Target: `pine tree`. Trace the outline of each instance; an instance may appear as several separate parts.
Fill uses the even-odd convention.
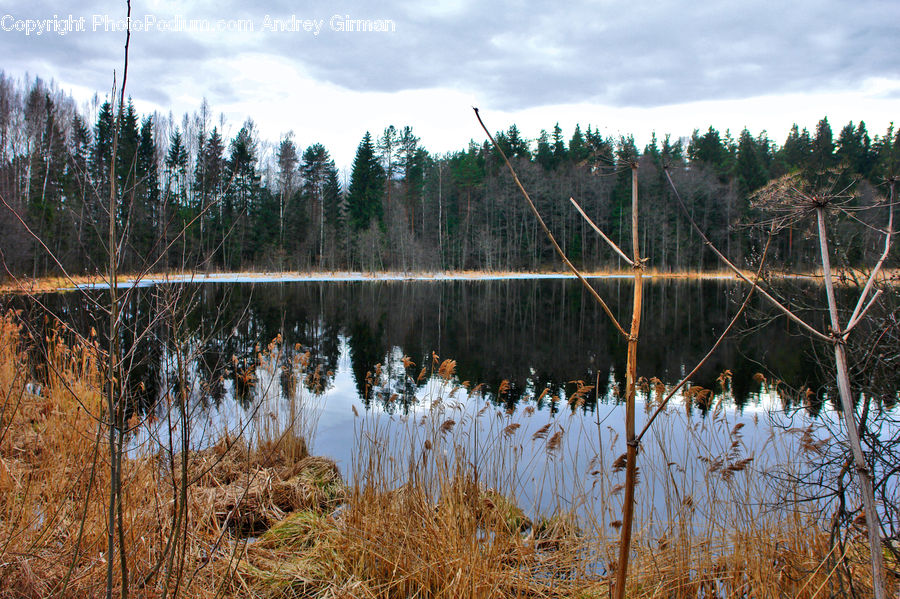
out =
[[[309,207],[310,220],[313,224],[317,263],[321,266],[324,260],[326,231],[326,188],[329,184],[329,178],[332,172],[336,173],[334,163],[325,147],[318,143],[308,147],[303,154],[300,170],[303,179],[302,190],[302,195],[305,205]]]
[[[579,125],[577,123],[572,137],[569,143],[569,159],[576,164],[580,164],[586,161],[590,154],[590,148],[583,136]]]
[[[554,167],[555,161],[549,135],[546,130],[542,129],[537,140],[537,148],[535,154],[535,159],[545,170],[549,171]]]
[[[375,150],[370,132],[366,132],[358,147],[352,169],[347,201],[349,226],[358,231],[368,228],[373,219],[382,220],[384,215],[384,209],[382,203],[386,177],[376,156]]]

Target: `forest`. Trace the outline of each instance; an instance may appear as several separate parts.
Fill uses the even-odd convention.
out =
[[[120,267],[129,272],[287,270],[431,270],[536,271],[560,268],[556,256],[520,197],[496,149],[485,141],[471,141],[467,148],[441,155],[430,153],[411,126],[389,126],[381,132],[364,132],[349,175],[342,178],[324,143],[300,144],[291,131],[275,143],[261,138],[250,117],[229,140],[224,117],[215,118],[206,101],[190,116],[140,115],[130,100],[116,121],[110,103],[97,97],[84,108],[54,84],[36,77],[24,83],[0,72],[0,182],[3,277],[104,273],[109,212],[105,205],[112,184],[122,200],[116,222],[125,235]],[[640,150],[631,136],[605,138],[593,124],[565,134],[558,124],[527,140],[515,124],[495,134],[569,258],[585,270],[614,270],[622,266],[569,203],[571,196],[614,241],[630,238],[631,163],[640,165],[642,243],[649,267],[661,272],[719,268],[713,256],[705,251],[670,200],[672,193],[663,169],[667,167],[696,220],[727,255],[744,257],[741,266],[751,264],[760,251],[752,195],[773,179],[796,171],[811,179],[831,172],[832,186],[860,208],[876,203],[886,176],[900,161],[900,132],[891,127],[873,137],[863,121],[846,123],[836,135],[826,115],[812,131],[794,125],[780,146],[764,132],[722,133],[712,126],[695,130],[689,138],[654,137]],[[867,225],[884,219],[880,209],[865,210],[835,231],[835,249],[843,265],[862,264],[880,252],[880,236]],[[807,231],[787,227],[774,241],[768,255],[771,267],[810,272],[816,268],[817,248]],[[113,136],[119,132],[113,169]]]
[[[654,135],[641,150],[632,134],[611,138],[594,122],[565,133],[557,122],[530,140],[514,123],[448,154],[432,153],[408,123],[362,133],[351,169],[342,175],[323,140],[302,140],[302,131],[266,140],[249,117],[237,128],[203,101],[193,115],[141,114],[126,94],[81,104],[40,77],[19,82],[0,71],[0,279],[102,275],[111,283],[103,290],[78,287],[70,293],[12,295],[0,331],[0,597],[398,597],[819,597],[894,596],[898,589],[897,320],[896,257],[890,256],[900,131],[870,133],[862,120],[835,130],[825,114],[812,131],[795,124],[780,145],[766,131],[733,133],[704,124],[686,138]],[[438,283],[308,282],[296,285],[117,285],[120,275],[186,271],[559,271],[561,255],[572,271],[630,271],[590,287],[596,303],[573,281],[462,281],[438,274]],[[720,271],[728,255],[752,290],[743,295],[731,282],[660,279],[643,284],[644,272]],[[322,416],[321,434],[352,456],[312,455]],[[756,283],[779,270],[822,275],[779,280],[766,291]],[[845,267],[871,268],[866,285]],[[592,219],[619,256],[592,234]],[[738,267],[757,270],[753,282]]]

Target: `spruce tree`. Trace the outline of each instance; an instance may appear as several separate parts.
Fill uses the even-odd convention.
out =
[[[763,152],[757,145],[756,141],[745,127],[740,134],[738,145],[738,154],[736,168],[737,183],[741,194],[745,197],[750,193],[760,188],[768,182],[768,172],[764,165]]]
[[[123,209],[130,203],[136,180],[136,159],[138,147],[140,140],[139,125],[139,118],[130,97],[124,111],[120,112],[118,121],[119,125],[116,154],[116,170],[119,193],[122,200]]]
[[[549,135],[546,130],[541,130],[540,134],[537,141],[537,147],[535,155],[536,160],[544,169],[549,171],[554,167],[555,161]]]
[[[531,156],[527,139],[522,137],[516,125],[514,124],[508,128],[506,135],[509,150],[508,157],[512,159],[513,157],[530,160]]]
[[[731,159],[728,133],[724,140],[716,129],[710,126],[705,134],[700,136],[698,130],[694,130],[688,150],[688,156],[692,162],[704,164],[713,169],[719,176],[723,180],[727,178],[731,171]]]
[[[384,211],[382,203],[386,178],[377,158],[371,134],[367,131],[358,147],[352,169],[347,199],[349,224],[353,229],[358,231],[368,228],[373,219],[383,220]]]
[[[572,137],[569,143],[569,159],[576,164],[580,164],[587,160],[590,153],[590,149],[584,138],[579,125],[577,123]]]
[[[250,217],[260,191],[260,178],[256,171],[257,159],[257,143],[254,137],[254,123],[249,118],[230,143],[230,154],[227,161],[228,181],[224,195],[224,231],[231,231],[225,243],[225,267],[231,269],[239,268],[252,252],[251,243]]]
[[[277,175],[278,216],[279,246],[283,250],[289,246],[293,249],[296,245],[296,238],[286,239],[290,217],[289,213],[298,209],[294,204],[300,160],[296,145],[293,140],[293,133],[289,132],[280,142],[276,153]]]
[[[154,234],[157,230],[156,221],[158,217],[159,185],[152,117],[146,117],[141,124],[135,162],[135,178],[134,203],[132,209],[132,228],[131,243],[137,260],[149,258],[154,239]]]
[[[834,149],[833,132],[826,116],[817,123],[815,139],[812,142],[812,151],[808,168],[813,176],[820,174],[836,165],[836,159],[834,153]]]
[[[552,164],[554,168],[566,161],[568,153],[562,133],[562,131],[558,123],[556,123],[553,129],[552,138],[552,146],[553,159]]]
[[[784,173],[790,172],[804,167],[807,163],[812,149],[811,142],[808,130],[804,127],[802,134],[796,122],[792,127],[790,132],[784,144],[776,155],[779,165],[779,169]]]
[[[225,183],[224,178],[225,174],[224,145],[218,129],[214,127],[210,134],[199,143],[199,153],[195,166],[193,186],[197,209],[201,216],[199,222],[199,240],[201,253],[206,259],[211,248],[219,245],[223,238],[224,232],[222,225],[222,192]]]

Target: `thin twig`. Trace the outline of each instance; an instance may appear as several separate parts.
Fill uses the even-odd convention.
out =
[[[570,201],[575,207],[581,215],[587,222],[601,237],[605,241],[611,246],[611,248],[631,266],[634,266],[634,262],[595,224],[574,199],[570,197]]]
[[[723,254],[716,247],[708,238],[690,214],[675,185],[671,178],[667,166],[664,171],[676,198],[682,210],[703,241],[716,255],[719,259],[741,279],[755,288],[767,299],[790,319],[794,321],[817,339],[831,343],[832,339],[811,326],[797,316],[756,283],[752,281]]]
[[[657,417],[665,408],[671,399],[693,376],[706,362],[713,354],[737,322],[739,318],[749,303],[754,291],[757,287],[754,284],[750,289],[741,306],[728,325],[707,353],[696,365],[665,397],[644,425],[640,433],[636,436],[635,441],[639,442]],[[760,264],[755,277],[756,282],[760,279],[762,273],[770,243],[772,238],[772,232],[771,230],[764,250]]]
[[[885,234],[885,245],[883,253],[873,269],[861,294],[853,313],[850,318],[845,335],[861,318],[868,306],[862,312],[860,312],[868,294],[873,286],[875,278],[881,269],[890,251],[891,244],[893,213],[893,206],[895,187],[895,181],[892,179],[890,183],[890,191],[889,214],[887,228]]]
[[[860,322],[871,307],[882,294],[882,290],[880,288],[870,299],[864,308],[849,321],[847,326],[843,332],[843,335],[845,339],[856,325]]]
[[[582,283],[600,305],[618,331],[627,340],[629,335],[617,320],[608,306],[598,293],[574,265],[570,261],[553,236],[517,175],[505,153],[496,142],[481,119],[478,108],[473,107],[477,120],[493,145],[497,149],[511,173],[515,182],[524,196],[531,210],[536,217],[540,225],[564,263]]]

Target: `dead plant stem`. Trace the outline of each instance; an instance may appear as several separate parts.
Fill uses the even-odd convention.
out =
[[[884,584],[885,575],[879,518],[877,512],[872,484],[872,475],[862,449],[850,384],[844,337],[841,330],[832,277],[825,219],[825,207],[821,205],[816,208],[816,214],[824,281],[832,331],[835,360],[837,384],[842,408],[842,415],[862,497],[863,507],[865,512],[871,559],[873,580],[873,588],[875,599],[886,599]]]
[[[638,166],[636,162],[631,164],[632,182],[632,265],[634,274],[633,293],[633,308],[627,352],[626,373],[626,476],[624,493],[622,525],[620,531],[619,554],[616,566],[616,578],[614,592],[615,599],[624,599],[628,572],[628,566],[631,549],[635,497],[637,444],[635,437],[635,411],[638,339],[641,321],[642,295],[642,273],[644,264],[640,256],[638,221]]]

